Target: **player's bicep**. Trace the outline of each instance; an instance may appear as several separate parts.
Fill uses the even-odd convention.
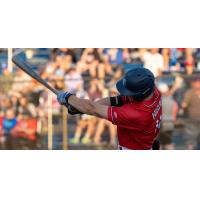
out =
[[[110,98],[108,97],[104,98],[103,98],[96,101],[95,102],[101,105],[110,106],[111,102],[110,104]]]
[[[108,106],[99,104],[97,103],[95,103],[95,104],[94,108],[95,106],[94,114],[96,117],[105,118],[103,119],[108,119]]]
[[[126,97],[121,96],[119,95],[120,96],[108,97],[104,98],[96,101],[96,103],[103,105],[110,106],[114,106],[119,107],[123,105],[124,105],[125,101],[126,101]]]

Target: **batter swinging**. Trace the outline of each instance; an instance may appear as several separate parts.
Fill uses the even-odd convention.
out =
[[[154,76],[151,71],[145,68],[135,68],[135,69],[128,71],[122,79],[117,82],[116,86],[118,90],[120,95],[115,97],[109,97],[93,102],[90,100],[82,99],[78,98],[74,95],[68,92],[65,92],[58,94],[57,98],[60,104],[66,106],[70,114],[80,114],[82,113],[106,119],[110,121],[117,126],[117,130],[119,149],[146,150],[154,149],[158,149],[156,139],[159,133],[161,119],[162,109],[161,95],[155,85],[155,80]]]

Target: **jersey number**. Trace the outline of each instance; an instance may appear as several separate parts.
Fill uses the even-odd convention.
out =
[[[161,115],[159,120],[158,118],[156,121],[156,128],[159,129],[161,128],[161,117],[162,119]]]

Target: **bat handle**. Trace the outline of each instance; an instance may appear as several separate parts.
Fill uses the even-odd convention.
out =
[[[50,87],[52,88],[48,88],[56,95],[60,94],[59,93],[59,91],[54,88]]]

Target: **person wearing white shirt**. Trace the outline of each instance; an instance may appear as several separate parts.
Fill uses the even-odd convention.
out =
[[[76,68],[71,67],[66,74],[64,78],[64,80],[66,88],[68,88],[68,92],[69,91],[73,93],[77,91],[79,87],[80,88],[82,85],[83,87],[83,80],[81,74],[78,72],[77,72]]]
[[[160,76],[162,72],[164,69],[164,63],[163,56],[159,53],[159,49],[157,48],[151,48],[149,53],[149,51],[148,51],[143,54],[143,57],[144,67],[150,70],[154,75],[156,77]]]

